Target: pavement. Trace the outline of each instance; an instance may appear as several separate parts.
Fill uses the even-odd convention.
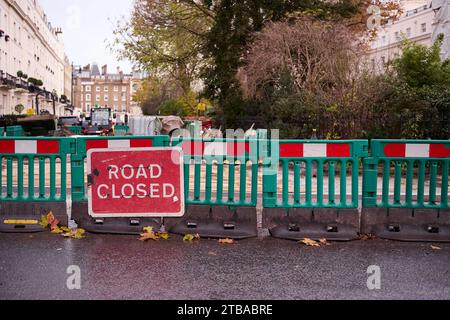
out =
[[[270,238],[245,240],[232,245],[220,245],[217,241],[204,239],[191,243],[183,242],[181,237],[175,236],[167,241],[141,243],[135,236],[89,235],[82,240],[68,239],[47,233],[33,234],[0,234],[0,300],[17,299],[48,300],[109,299],[141,299],[210,300],[262,299],[266,300],[365,299],[450,299],[450,244],[436,244],[441,250],[432,249],[431,244],[394,242],[381,240],[358,241],[346,243],[336,243],[318,248],[304,246],[294,242]],[[379,266],[381,271],[381,289],[370,291],[367,286],[367,268],[373,265]],[[66,270],[73,265],[80,267],[81,290],[69,290],[66,283],[70,275]]]

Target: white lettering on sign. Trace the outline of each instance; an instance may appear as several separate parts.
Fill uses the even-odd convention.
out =
[[[112,179],[118,180],[122,178],[126,180],[139,179],[139,178],[150,179],[159,179],[162,175],[162,169],[160,165],[151,165],[147,167],[143,165],[140,165],[136,168],[131,165],[126,164],[120,168],[118,166],[114,165],[109,166],[109,180],[114,180]]]
[[[102,184],[97,187],[97,192],[98,198],[103,199],[107,199],[110,197],[113,199],[131,199],[135,197],[142,199],[148,197],[154,199],[166,198],[171,198],[175,196],[176,190],[174,185],[165,183],[166,184],[151,184],[148,186],[144,184],[140,184],[134,185],[129,183],[118,187],[114,184],[110,186],[106,184]]]

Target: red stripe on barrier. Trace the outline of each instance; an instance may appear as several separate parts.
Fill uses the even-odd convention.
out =
[[[199,156],[203,156],[205,146],[203,142],[198,142],[190,141],[192,142],[187,142],[183,143],[182,148],[185,155],[192,155]]]
[[[37,141],[37,154],[59,154],[59,141],[53,140],[44,141],[46,140],[39,140],[41,141]]]
[[[351,157],[351,149],[350,144],[327,144],[327,157]]]
[[[406,144],[390,143],[391,144],[386,144],[386,146],[384,148],[384,153],[386,157],[399,157],[403,158],[406,157]]]
[[[433,158],[450,158],[450,147],[447,146],[443,144],[431,144],[430,147],[430,157]]]
[[[234,157],[239,156],[243,156],[246,154],[244,153],[250,154],[250,143],[246,142],[236,142],[238,143],[232,142],[228,142],[227,145],[227,156],[232,156]]]
[[[4,140],[0,141],[0,153],[5,154],[11,154],[15,153],[15,141],[13,140]]]
[[[131,139],[130,142],[130,147],[133,148],[148,148],[153,146],[153,140],[151,139]]]
[[[281,143],[280,146],[280,157],[285,158],[299,158],[303,157],[304,153],[304,148],[303,144],[299,143]]]
[[[86,141],[86,151],[90,150],[91,149],[107,149],[108,147],[108,140],[90,140]]]

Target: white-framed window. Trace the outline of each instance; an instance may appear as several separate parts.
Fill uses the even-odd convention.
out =
[[[122,112],[126,112],[127,111],[126,108],[126,104],[122,104]]]
[[[119,101],[118,96],[116,95],[114,95],[114,100],[115,102]]]
[[[104,86],[104,92],[109,92],[109,87],[108,86]]]
[[[122,86],[122,92],[127,92],[127,87],[126,86]]]
[[[114,86],[114,92],[118,92],[119,91],[119,87],[118,86]]]
[[[105,102],[109,100],[109,96],[108,95],[104,95],[104,100]]]
[[[427,31],[427,24],[426,23],[422,23],[421,25],[421,29],[422,33],[428,32]]]
[[[96,102],[100,102],[100,95],[96,95]]]
[[[115,104],[114,107],[114,111],[117,112],[119,111],[119,107],[118,104]]]
[[[411,28],[407,28],[406,31],[407,37],[410,38],[412,34]]]
[[[91,104],[90,103],[86,103],[86,109],[89,113],[90,112],[91,106]]]
[[[91,92],[91,86],[89,85],[90,86],[85,86],[85,91],[87,92]]]
[[[91,94],[86,94],[86,99],[85,100],[90,102],[91,100]]]
[[[100,86],[96,86],[96,92],[100,92],[101,91],[101,87]]]
[[[396,41],[400,41],[401,39],[398,31],[396,32],[395,32],[394,36],[395,34],[395,39]]]

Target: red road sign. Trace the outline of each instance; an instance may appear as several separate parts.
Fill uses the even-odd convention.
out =
[[[184,199],[183,154],[181,148],[141,148],[137,149],[92,149],[87,152],[89,180],[88,196],[89,214],[95,218],[118,217],[180,217],[184,215],[185,207]]]

